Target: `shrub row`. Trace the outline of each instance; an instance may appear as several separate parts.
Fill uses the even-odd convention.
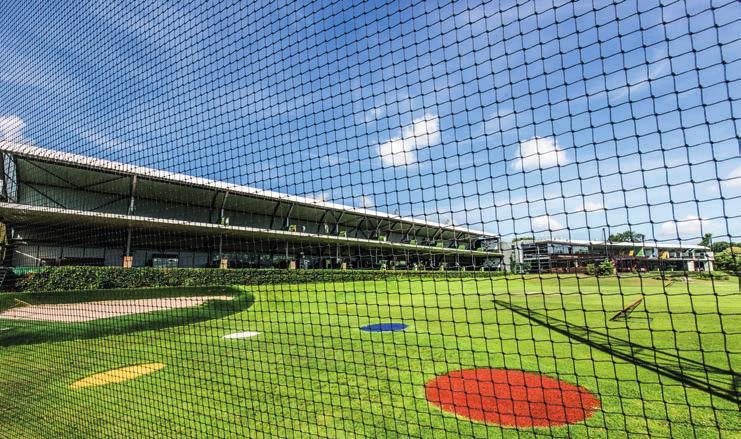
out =
[[[437,272],[429,271],[330,270],[245,269],[192,269],[186,268],[174,269],[106,267],[49,267],[37,272],[28,273],[16,282],[19,290],[30,292],[43,292],[98,289],[184,286],[232,285],[248,285],[315,282],[339,282],[410,278],[455,278],[490,277],[503,274],[499,272],[456,271]]]

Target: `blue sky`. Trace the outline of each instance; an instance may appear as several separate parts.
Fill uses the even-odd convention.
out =
[[[677,2],[534,1],[300,2],[171,2],[148,0],[118,2],[54,1],[8,1],[0,6],[0,136],[41,146],[381,210],[497,232],[507,237],[532,235],[592,240],[630,227],[654,239],[696,242],[702,231],[741,240],[741,163],[738,138],[741,127],[741,4],[733,0]]]

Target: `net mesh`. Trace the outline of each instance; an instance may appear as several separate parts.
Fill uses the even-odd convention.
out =
[[[10,1],[0,3],[0,211],[2,251],[0,286],[0,437],[736,437],[741,434],[739,411],[741,224],[741,160],[740,156],[741,6],[737,1],[454,1],[174,2]]]

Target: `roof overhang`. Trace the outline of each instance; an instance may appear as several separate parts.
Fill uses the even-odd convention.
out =
[[[463,227],[441,224],[415,218],[405,217],[363,208],[357,208],[329,202],[325,202],[310,198],[264,190],[242,185],[213,180],[144,167],[42,148],[23,143],[0,140],[0,151],[20,157],[79,168],[100,171],[123,176],[134,176],[169,183],[214,190],[277,202],[299,205],[310,208],[315,208],[371,218],[448,231],[456,234],[460,233],[487,238],[498,238],[498,235]]]
[[[551,239],[544,239],[532,241],[522,241],[522,244],[558,244],[584,246],[598,246],[609,247],[632,248],[664,248],[687,249],[710,250],[709,248],[701,245],[672,242],[649,241],[641,242],[621,242],[599,241],[573,240]]]

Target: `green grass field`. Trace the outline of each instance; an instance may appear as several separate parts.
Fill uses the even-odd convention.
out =
[[[57,328],[41,341],[37,335],[51,330],[39,324],[30,340],[7,342],[14,329],[0,332],[0,436],[45,437],[256,437],[539,437],[740,437],[736,374],[741,368],[741,301],[737,279],[677,281],[665,288],[661,280],[650,278],[576,278],[572,276],[517,277],[470,280],[418,280],[261,286],[248,288],[255,300],[243,309],[187,325],[160,325],[156,330],[141,330],[142,325],[76,340],[64,340],[71,328]],[[566,427],[513,429],[473,422],[439,410],[425,400],[424,384],[447,371],[477,367],[520,369],[542,373],[589,389],[601,399],[601,409],[584,422]],[[73,390],[68,385],[88,375],[129,364],[163,362],[166,369],[128,382]],[[362,325],[392,321],[410,325],[404,332],[369,333],[358,330]],[[610,322],[612,315],[642,295],[646,299],[629,320]],[[239,331],[260,331],[259,337],[241,340],[223,340],[222,335]],[[180,310],[176,316],[201,315],[197,310]],[[0,330],[19,323],[0,319]],[[109,319],[108,325],[126,324],[127,319]],[[0,309],[12,296],[0,297]]]

